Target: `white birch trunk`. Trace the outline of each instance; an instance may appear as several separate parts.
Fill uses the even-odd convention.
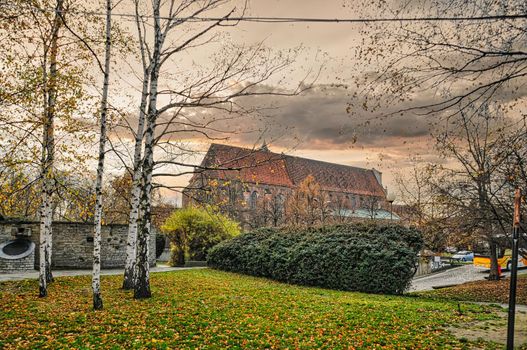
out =
[[[104,169],[106,134],[107,114],[108,110],[107,105],[109,81],[111,50],[111,0],[107,0],[106,25],[105,57],[104,76],[101,104],[100,134],[99,151],[99,157],[96,182],[96,200],[94,218],[94,240],[93,263],[92,288],[93,292],[93,306],[94,310],[101,310],[103,307],[103,302],[101,294],[100,281],[101,255],[101,232],[102,210],[102,189]]]
[[[46,226],[45,231],[47,236],[46,241],[46,281],[49,283],[53,281],[52,268],[51,270],[52,256],[52,245],[53,235],[52,228],[53,212],[52,205],[51,200],[52,202],[53,186],[53,178],[50,178],[49,189],[47,198],[48,198],[47,212],[46,217]],[[55,148],[52,145],[51,148]]]
[[[39,238],[40,242],[39,247],[39,297],[46,297],[47,295],[46,266],[46,249],[47,245],[46,222],[46,216],[47,210],[46,205],[48,202],[46,194],[45,185],[45,178],[43,178],[42,193],[42,201],[40,213],[40,231]]]
[[[58,74],[57,67],[58,45],[59,31],[61,24],[61,20],[59,16],[63,9],[63,0],[57,0],[50,42],[50,60],[49,77],[45,72],[43,77],[45,90],[44,95],[44,118],[42,166],[42,200],[40,216],[40,236],[39,259],[39,296],[44,298],[47,294],[47,284],[53,280],[51,269],[52,247],[52,207],[51,203],[53,194],[54,180],[53,181],[54,151],[54,122],[57,94],[57,78]],[[44,62],[44,71],[46,71],[46,59]]]
[[[47,194],[46,197],[47,202],[45,206],[46,211],[45,216],[46,252],[45,251],[46,267],[46,280],[49,284],[53,279],[51,270],[52,244],[52,200],[54,183],[54,152],[55,148],[54,135],[54,124],[57,94],[57,75],[58,35],[60,24],[60,20],[57,14],[55,16],[54,31],[52,36],[50,56],[49,87],[47,108],[46,127],[47,138],[46,147],[46,169],[45,186]],[[62,0],[57,1],[57,11],[62,11]]]
[[[137,239],[137,253],[135,267],[134,299],[150,298],[151,294],[149,280],[149,245],[151,214],[151,199],[153,159],[153,136],[154,128],[150,118],[149,118],[146,132],[144,161],[142,168],[143,174],[142,179],[143,189],[141,197],[141,218],[137,220],[139,229]]]
[[[141,212],[142,216],[138,223],[140,222],[137,240],[137,253],[135,270],[136,274],[136,279],[134,289],[134,298],[138,299],[145,298],[149,298],[151,294],[149,280],[149,241],[151,226],[151,201],[153,162],[154,140],[154,134],[157,116],[157,93],[161,50],[163,43],[164,37],[161,31],[160,20],[160,0],[153,1],[154,27],[155,41],[150,72],[150,83],[146,133],[145,134],[145,149],[142,170],[142,183],[143,189],[141,199]]]
[[[140,215],[141,187],[141,173],[142,149],[144,129],[144,125],[149,91],[148,91],[150,79],[150,66],[147,62],[146,53],[146,49],[143,40],[143,33],[141,24],[138,0],[135,3],[136,19],[136,23],[139,41],[139,46],[143,67],[143,82],[137,130],[135,139],[135,143],[133,163],[133,170],[131,198],[131,205],[129,219],[129,227],[127,241],[126,262],[122,289],[133,289],[137,279],[135,265],[136,259],[138,222]]]
[[[48,101],[47,94],[47,52],[44,53],[43,74],[43,78],[44,102],[45,110],[43,114],[43,138],[41,164],[41,199],[40,214],[39,241],[39,297],[47,297],[46,263],[47,239],[48,236],[46,232],[47,228],[47,217],[49,201],[47,195],[47,146],[48,142],[47,117],[47,105]]]
[[[123,283],[122,289],[133,289],[135,284],[134,269],[136,257],[137,231],[137,222],[139,218],[139,213],[141,190],[141,163],[142,147],[144,128],[145,112],[148,94],[148,81],[149,83],[148,71],[145,71],[143,82],[142,94],[137,131],[135,140],[135,144],[133,164],[132,195],[129,219],[129,226],[127,239],[126,260]]]

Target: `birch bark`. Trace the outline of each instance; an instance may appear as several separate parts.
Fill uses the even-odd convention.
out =
[[[147,126],[145,134],[145,148],[142,169],[142,183],[143,189],[141,197],[141,206],[140,208],[142,216],[138,220],[137,254],[135,271],[136,273],[136,282],[134,288],[134,298],[138,299],[145,298],[149,298],[151,294],[149,280],[149,239],[151,232],[151,202],[154,142],[154,133],[157,116],[157,104],[158,84],[161,49],[163,44],[164,36],[161,29],[160,20],[160,8],[161,4],[160,0],[155,0],[153,3],[154,27],[155,41],[151,64],[149,97],[147,119]]]
[[[146,61],[146,50],[144,43],[141,39],[142,34],[142,30],[139,16],[138,1],[135,2],[136,10],[136,22],[139,39],[139,47],[141,55],[143,67],[143,82],[137,130],[136,130],[133,164],[132,187],[131,196],[132,194],[129,221],[129,227],[127,239],[126,258],[123,283],[122,289],[133,289],[136,281],[135,270],[138,222],[140,211],[141,181],[141,167],[142,147],[144,130],[145,114],[147,106],[148,93],[150,70]]]
[[[52,247],[52,201],[54,182],[53,177],[54,155],[54,123],[57,94],[57,63],[59,31],[61,24],[60,14],[63,12],[63,0],[57,0],[53,22],[50,44],[49,61],[50,65],[48,77],[46,70],[47,62],[44,58],[44,73],[43,78],[45,86],[44,101],[43,144],[42,167],[42,201],[40,215],[40,235],[39,258],[39,296],[43,297],[47,296],[47,284],[53,280],[51,269]],[[44,57],[48,57],[46,51]]]
[[[140,115],[135,143],[133,166],[132,191],[131,208],[129,218],[129,227],[127,239],[126,264],[125,267],[123,285],[123,289],[133,289],[134,285],[134,269],[136,257],[137,231],[137,222],[139,217],[139,213],[141,189],[141,166],[142,144],[144,129],[144,124],[146,103],[148,94],[147,90],[148,84],[148,80],[146,79],[143,84],[143,89]]]
[[[151,205],[150,205],[152,185],[151,186],[153,163],[153,147],[152,142],[154,129],[150,118],[149,117],[145,138],[145,152],[142,170],[142,176],[143,190],[141,196],[141,216],[137,221],[138,226],[137,245],[137,254],[135,266],[134,298],[139,299],[151,297],[149,278],[149,244],[151,217]]]
[[[111,0],[107,0],[106,17],[105,61],[104,72],[103,86],[101,104],[100,133],[99,150],[99,156],[95,191],[96,195],[96,200],[94,218],[94,239],[93,262],[92,287],[93,293],[93,306],[94,310],[101,310],[103,307],[103,302],[101,294],[100,281],[101,255],[101,232],[102,210],[102,188],[104,171],[105,149],[107,135],[107,116],[108,108],[107,106],[109,83],[111,49],[111,15],[112,5]]]

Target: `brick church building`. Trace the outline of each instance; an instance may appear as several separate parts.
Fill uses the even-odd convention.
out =
[[[196,167],[195,172],[188,185],[183,192],[183,207],[195,203],[204,203],[216,205],[223,211],[240,221],[244,230],[261,226],[276,226],[284,222],[288,204],[287,200],[307,177],[313,179],[323,195],[327,215],[352,218],[395,219],[399,217],[382,208],[387,208],[386,190],[382,184],[382,174],[374,169],[366,169],[270,152],[265,143],[261,148],[256,150],[212,143],[200,166]]]

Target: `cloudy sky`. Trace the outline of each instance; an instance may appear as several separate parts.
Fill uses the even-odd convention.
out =
[[[411,112],[398,113],[388,118],[378,118],[387,112],[414,105],[431,103],[437,98],[432,91],[417,93],[411,102],[395,103],[388,89],[384,92],[376,86],[376,97],[382,96],[383,104],[374,109],[367,102],[371,88],[367,78],[376,76],[382,68],[378,59],[368,59],[364,52],[379,32],[363,24],[335,23],[254,23],[242,22],[235,26],[222,28],[214,42],[188,52],[166,67],[165,75],[177,79],[180,72],[193,70],[195,66],[212,67],[214,57],[227,57],[230,45],[244,45],[248,47],[260,43],[272,49],[274,55],[286,54],[292,50],[297,53],[294,61],[283,71],[265,82],[266,91],[288,92],[303,81],[312,84],[309,89],[296,96],[282,97],[261,95],[244,99],[238,102],[248,108],[257,106],[266,108],[255,117],[243,122],[227,122],[221,127],[239,131],[222,142],[247,147],[256,147],[265,139],[272,150],[337,163],[378,169],[383,172],[384,185],[394,191],[394,176],[411,167],[416,157],[422,161],[443,162],[436,154],[430,134],[435,119]],[[387,17],[396,15],[393,10],[401,7],[400,1],[377,2],[383,7],[377,7],[376,2],[336,0],[332,1],[300,0],[248,0],[245,15],[259,17],[351,18],[364,17]],[[167,184],[184,186],[190,176],[181,176],[174,178],[159,178]],[[126,75],[126,69],[120,73],[130,88],[140,86],[131,74]],[[198,137],[189,137],[186,141],[205,151],[207,145]],[[417,1],[406,7],[407,13],[416,14],[422,13]],[[233,6],[221,7],[209,15],[222,15]],[[396,29],[397,24],[385,24],[384,30]],[[117,12],[132,12],[132,8],[122,6]],[[234,2],[238,12],[244,5],[244,1]],[[177,193],[165,192],[172,200],[179,197]],[[391,53],[397,51],[398,47],[390,47]],[[191,161],[200,162],[200,156]]]

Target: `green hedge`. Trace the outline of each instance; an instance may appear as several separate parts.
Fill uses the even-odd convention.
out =
[[[417,255],[423,244],[420,232],[414,229],[394,225],[349,224],[335,226],[305,229],[262,229],[241,235],[217,245],[208,253],[208,265],[213,268],[269,278],[288,283],[373,293],[398,294],[404,292],[409,286],[417,261]]]

